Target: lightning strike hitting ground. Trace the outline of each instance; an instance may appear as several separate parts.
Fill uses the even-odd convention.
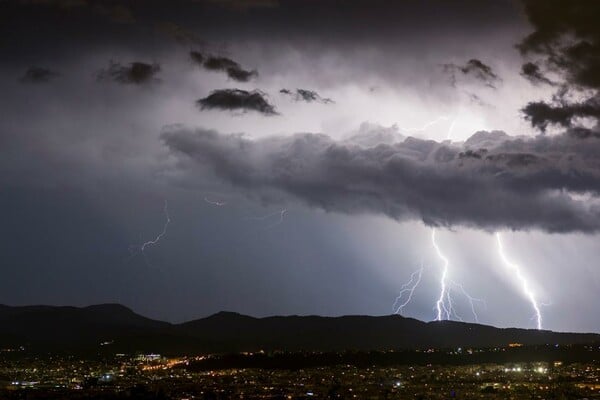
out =
[[[435,304],[434,309],[436,312],[436,316],[435,320],[439,321],[444,320],[449,320],[453,319],[463,321],[463,319],[456,310],[454,299],[452,295],[453,288],[457,289],[466,299],[469,304],[475,322],[479,322],[479,317],[476,311],[475,303],[481,303],[485,304],[484,300],[473,297],[466,291],[462,285],[454,281],[449,278],[449,267],[450,263],[448,259],[442,252],[436,240],[436,229],[433,227],[431,238],[433,246],[438,257],[443,262],[442,270],[442,274],[440,278],[440,293],[438,299]]]
[[[416,288],[419,284],[421,280],[423,269],[423,265],[421,265],[420,269],[412,273],[409,281],[402,286],[398,296],[394,302],[393,307],[394,313],[402,315],[403,308],[409,304],[412,299],[413,294]],[[404,296],[405,300],[401,302]],[[407,294],[407,296],[404,295]]]
[[[527,280],[523,275],[520,267],[512,262],[506,257],[501,236],[499,232],[497,232],[496,237],[498,245],[498,249],[500,257],[505,266],[514,273],[514,275],[520,283],[524,294],[527,298],[531,304],[534,310],[534,317],[536,321],[536,325],[538,330],[542,330],[542,317],[539,305],[533,292],[529,287]]]
[[[458,289],[467,300],[470,306],[471,311],[473,315],[474,319],[475,322],[479,323],[479,317],[475,307],[475,303],[482,303],[486,307],[486,303],[484,299],[481,299],[473,297],[466,291],[462,285],[455,282],[451,280],[450,282],[451,286],[452,286]]]
[[[436,320],[440,321],[445,318],[446,319],[450,319],[450,311],[447,307],[446,297],[448,296],[447,291],[446,283],[448,271],[449,262],[448,260],[441,251],[436,241],[435,234],[437,229],[433,228],[431,237],[432,243],[438,257],[442,260],[443,264],[442,269],[442,275],[440,279],[440,294],[438,299],[435,305],[437,312]],[[449,300],[448,302],[451,307],[451,303]]]

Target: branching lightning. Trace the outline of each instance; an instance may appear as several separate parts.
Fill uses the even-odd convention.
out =
[[[398,296],[395,301],[393,305],[393,309],[395,314],[402,314],[404,307],[408,305],[412,299],[413,294],[416,288],[419,284],[421,280],[423,269],[423,264],[419,269],[411,274],[409,281],[402,286]]]
[[[463,318],[458,313],[454,305],[454,299],[451,293],[457,291],[466,298],[472,312],[474,321],[479,322],[479,317],[476,310],[475,303],[481,303],[485,304],[485,301],[474,297],[469,294],[462,285],[450,279],[449,274],[449,269],[450,263],[448,259],[442,252],[436,241],[436,229],[433,228],[431,234],[432,244],[436,254],[442,262],[442,273],[440,277],[440,292],[434,307],[436,314],[436,321],[455,319],[463,322]],[[413,272],[409,281],[402,286],[400,292],[393,305],[394,313],[401,313],[405,306],[409,304],[412,299],[414,291],[421,281],[423,267],[417,271]],[[450,119],[446,116],[441,116],[431,121],[426,123],[423,127],[406,129],[406,131],[422,131],[431,126],[441,121]],[[453,117],[446,135],[446,140],[450,140],[454,128],[458,117]]]
[[[485,303],[484,299],[475,298],[468,293],[462,285],[450,279],[449,274],[449,269],[450,263],[448,259],[442,252],[436,240],[436,229],[433,227],[431,236],[432,244],[438,257],[442,262],[442,273],[440,279],[440,291],[439,296],[435,304],[434,309],[436,312],[436,321],[455,319],[463,322],[463,318],[458,313],[454,305],[454,299],[452,296],[453,289],[463,295],[469,304],[475,322],[479,322],[479,317],[476,311],[475,303]]]
[[[526,278],[522,273],[520,266],[510,261],[506,256],[504,249],[503,244],[500,233],[496,232],[496,237],[498,245],[498,249],[500,257],[505,266],[514,273],[514,275],[520,283],[524,294],[527,298],[531,304],[534,310],[534,317],[536,321],[536,325],[538,330],[542,329],[542,317],[539,305],[533,292],[530,288]]]

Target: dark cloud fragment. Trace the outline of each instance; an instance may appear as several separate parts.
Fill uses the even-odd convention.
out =
[[[532,62],[529,62],[522,65],[521,75],[532,83],[536,85],[541,84],[546,84],[552,86],[556,84],[553,82],[544,75],[538,65]]]
[[[587,117],[596,119],[600,118],[600,97],[592,97],[582,102],[578,102],[550,104],[545,102],[529,102],[522,110],[526,117],[534,127],[538,128],[544,132],[549,124],[559,125],[565,127],[571,127],[575,118],[579,117],[583,118]]]
[[[23,75],[19,80],[24,83],[44,83],[56,78],[60,76],[59,73],[44,67],[35,67],[35,66],[27,69]]]
[[[216,109],[234,111],[255,111],[269,116],[278,114],[274,106],[267,101],[266,96],[263,92],[257,90],[253,91],[249,91],[238,89],[219,89],[211,92],[207,97],[197,100],[197,104],[202,110],[207,109]]]
[[[156,76],[160,71],[160,65],[156,63],[151,64],[142,62],[133,62],[127,65],[120,64],[120,63],[111,61],[109,67],[100,71],[96,77],[100,80],[107,80],[109,79],[119,83],[140,85],[158,81]]]
[[[258,72],[255,70],[245,70],[240,64],[229,58],[220,56],[205,55],[197,51],[190,51],[190,59],[196,64],[208,70],[225,72],[229,78],[239,82],[246,82],[258,76]]]
[[[495,89],[498,82],[501,82],[501,78],[497,74],[493,72],[492,68],[481,61],[477,59],[469,59],[465,65],[459,65],[451,63],[441,65],[443,66],[444,71],[450,74],[452,86],[456,86],[456,73],[459,72],[466,76],[474,79],[485,84],[485,86]]]
[[[304,89],[298,89],[294,92],[288,89],[280,89],[280,93],[286,95],[290,96],[296,101],[302,101],[310,103],[311,102],[316,102],[326,104],[335,103],[332,99],[328,98],[324,98],[319,95],[316,91]]]
[[[276,194],[289,197],[324,210],[350,214],[367,213],[382,214],[398,220],[419,219],[432,226],[468,226],[492,231],[500,229],[537,229],[549,232],[600,232],[600,140],[581,140],[567,134],[549,137],[543,135],[533,138],[511,137],[502,132],[480,132],[468,145],[442,143],[410,137],[401,142],[360,145],[347,141],[338,141],[324,134],[300,134],[252,140],[240,134],[224,135],[211,130],[175,128],[162,133],[164,144],[180,161],[179,166],[191,181],[213,176],[235,186],[245,193],[268,198]],[[483,141],[491,147],[476,147]],[[582,195],[593,196],[584,200]]]
[[[523,65],[522,74],[531,80],[548,83],[545,77],[540,75],[538,65],[542,64],[546,69],[560,75],[562,82],[554,83],[558,88],[552,103],[540,102],[529,103],[523,111],[532,124],[544,131],[549,124],[553,124],[568,127],[570,132],[583,132],[587,129],[577,123],[577,117],[595,118],[597,124],[600,114],[600,43],[600,3],[592,1],[578,1],[566,2],[558,0],[523,0],[525,12],[535,30],[517,45],[524,55],[542,57],[535,63],[529,62]],[[572,128],[582,128],[578,131]]]

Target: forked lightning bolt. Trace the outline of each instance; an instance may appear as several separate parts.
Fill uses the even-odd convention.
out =
[[[530,288],[526,278],[522,273],[520,266],[512,262],[506,257],[501,236],[499,232],[496,232],[496,237],[498,245],[498,249],[500,257],[502,261],[508,269],[512,271],[522,287],[523,292],[531,304],[534,310],[534,317],[536,320],[536,325],[538,330],[542,329],[542,317],[539,305],[533,292]]]
[[[402,314],[404,307],[408,305],[412,299],[412,297],[416,288],[419,284],[421,280],[423,269],[423,265],[421,265],[420,269],[412,273],[408,282],[402,285],[400,292],[393,305],[393,309],[395,314]],[[404,301],[401,300],[404,298]]]
[[[434,309],[436,312],[436,321],[455,319],[463,322],[463,318],[458,313],[454,305],[454,299],[452,295],[453,288],[457,289],[468,301],[475,322],[479,322],[479,318],[475,306],[476,301],[486,304],[484,300],[473,297],[466,291],[462,285],[450,279],[449,274],[449,267],[450,263],[448,259],[442,252],[436,240],[436,229],[433,227],[431,236],[432,244],[438,257],[442,262],[442,273],[440,279],[440,293],[438,299],[435,304]]]

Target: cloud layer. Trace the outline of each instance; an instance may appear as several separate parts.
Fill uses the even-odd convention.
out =
[[[518,229],[539,229],[549,232],[600,231],[600,208],[594,199],[600,191],[600,142],[595,139],[581,140],[568,135],[528,139],[509,136],[502,132],[478,132],[461,145],[409,138],[395,144],[381,144],[368,147],[350,142],[339,142],[323,134],[307,134],[252,140],[242,135],[225,135],[209,130],[176,129],[164,132],[162,138],[169,150],[183,161],[192,161],[206,171],[211,171],[219,178],[248,192],[281,192],[324,210],[346,213],[372,213],[383,214],[398,220],[419,219],[430,225],[467,226],[491,230],[503,228]],[[581,194],[591,195],[593,199],[581,200]]]

